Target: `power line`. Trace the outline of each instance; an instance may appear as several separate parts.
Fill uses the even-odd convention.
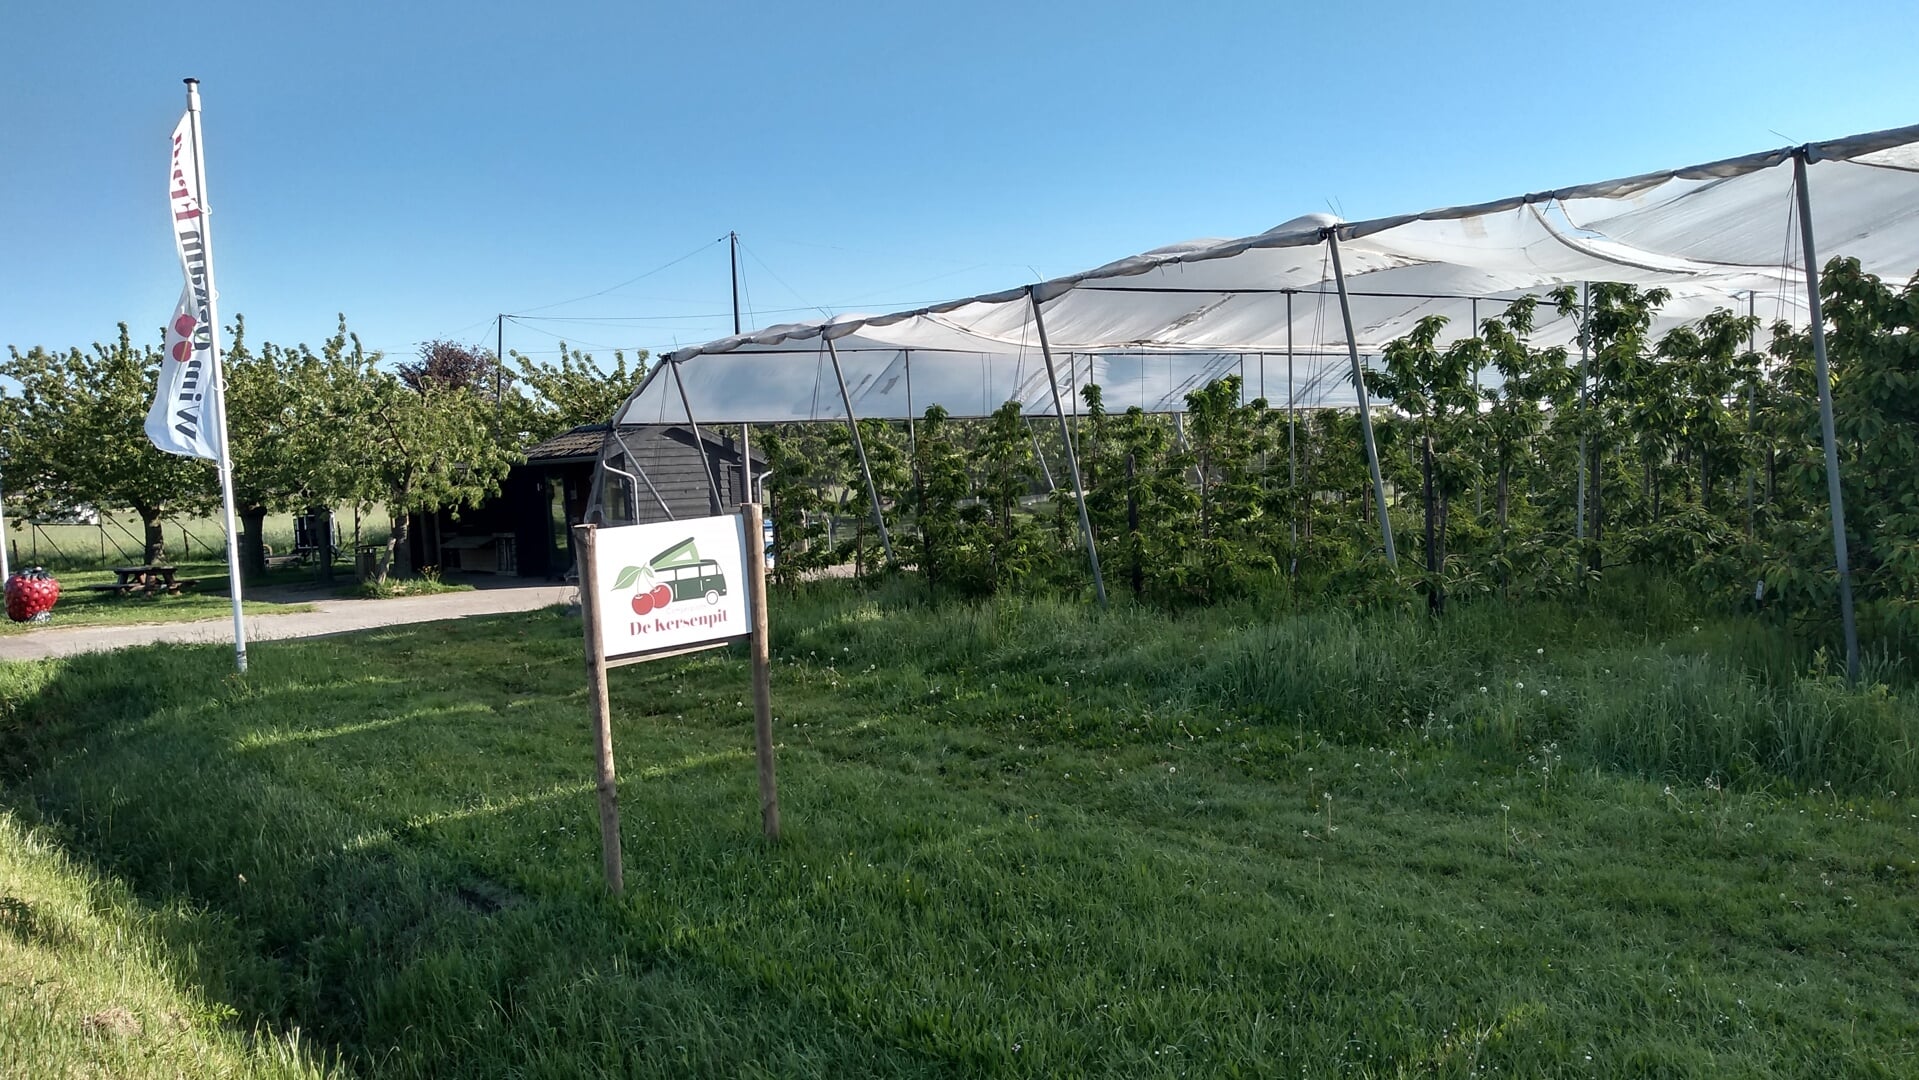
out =
[[[715,244],[725,241],[727,237],[721,237],[709,243],[704,244],[669,262],[620,283],[595,292],[570,299],[526,309],[519,314],[541,311],[601,296],[650,277],[702,253]]]

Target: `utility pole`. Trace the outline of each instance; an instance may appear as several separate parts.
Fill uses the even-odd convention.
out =
[[[750,447],[751,441],[750,424],[741,423],[739,444],[742,503],[756,502],[753,490],[753,470]],[[737,232],[729,231],[729,247],[732,302],[733,331],[736,336],[742,332],[738,264],[739,242]],[[757,543],[758,539],[748,538]]]
[[[739,275],[738,259],[739,249],[739,240],[737,232],[729,231],[730,268],[731,272],[733,326],[734,335],[738,335],[742,330],[740,314]]]

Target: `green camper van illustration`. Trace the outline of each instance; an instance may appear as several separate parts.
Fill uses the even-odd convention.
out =
[[[689,537],[659,553],[644,566],[627,566],[620,571],[613,585],[615,593],[638,584],[639,590],[631,600],[632,611],[643,616],[675,602],[704,598],[707,604],[716,605],[727,592],[727,583],[718,561],[700,558],[693,538]]]

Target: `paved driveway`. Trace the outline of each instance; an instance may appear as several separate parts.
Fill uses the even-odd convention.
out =
[[[488,586],[469,591],[381,600],[365,599],[327,599],[312,601],[313,611],[283,614],[247,615],[246,624],[249,642],[325,636],[381,627],[523,611],[577,602],[577,589],[571,585]],[[52,628],[0,638],[0,660],[33,660],[156,643],[231,643],[231,618],[213,620],[145,625]]]

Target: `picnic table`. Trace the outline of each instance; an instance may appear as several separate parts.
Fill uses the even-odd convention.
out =
[[[163,591],[170,594],[176,594],[184,587],[197,584],[197,580],[176,578],[176,566],[163,564],[112,567],[116,577],[116,583],[87,586],[88,589],[123,594],[136,591],[152,594]]]

